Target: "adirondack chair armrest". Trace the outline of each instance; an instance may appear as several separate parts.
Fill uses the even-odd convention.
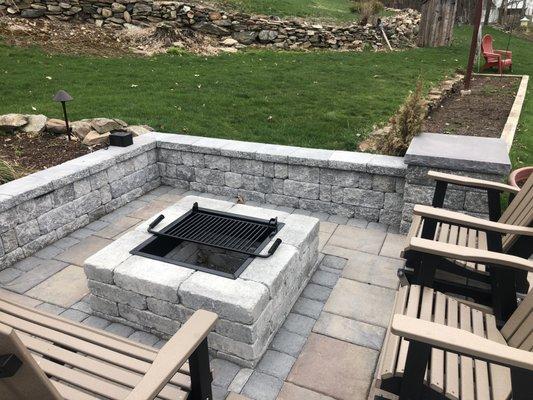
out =
[[[503,267],[509,267],[529,272],[533,272],[533,261],[528,260],[523,258],[506,254],[472,248],[425,239],[413,237],[405,251],[411,251],[439,256],[451,259],[469,261],[484,264],[491,264]]]
[[[161,390],[177,372],[207,337],[214,327],[219,317],[214,313],[203,310],[198,310],[189,319],[160,350],[152,365],[142,379],[130,393],[125,400],[151,400],[157,396]]]
[[[429,171],[427,175],[437,181],[441,181],[457,185],[469,187],[473,188],[486,189],[491,189],[516,194],[521,190],[513,186],[509,185],[503,183],[457,175],[445,173],[434,171]],[[496,54],[495,56],[500,56]]]
[[[513,234],[527,236],[533,236],[533,228],[516,225],[506,224],[487,220],[461,213],[423,205],[415,205],[413,211],[413,215],[417,215],[423,218],[432,219],[442,222],[466,227],[488,232],[496,232],[504,234]]]
[[[512,55],[512,51],[500,50],[494,50],[494,53],[504,55],[507,57],[511,57]]]
[[[391,324],[391,332],[406,339],[426,344],[436,348],[455,353],[513,368],[518,368],[533,371],[533,352],[526,351],[493,341],[458,328],[452,327],[399,314],[395,314]]]

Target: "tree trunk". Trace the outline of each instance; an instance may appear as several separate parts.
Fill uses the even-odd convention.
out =
[[[492,0],[486,0],[485,5],[486,9],[485,7],[484,25],[487,26],[489,25],[490,19],[490,15],[492,7]]]
[[[453,28],[455,19],[455,15],[457,7],[457,0],[427,0],[422,6],[422,13],[418,38],[418,45],[421,47],[433,47],[446,46],[450,44],[453,36]]]

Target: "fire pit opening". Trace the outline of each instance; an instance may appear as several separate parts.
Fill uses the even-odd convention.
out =
[[[131,254],[138,255],[234,279],[240,275],[255,257],[268,258],[273,254],[281,243],[281,239],[277,239],[265,253],[261,252],[283,225],[274,218],[268,220],[239,216],[233,214],[215,211],[198,207],[195,202],[191,210],[159,231],[153,230],[165,218],[162,214],[150,224],[148,230],[153,236],[132,250]]]

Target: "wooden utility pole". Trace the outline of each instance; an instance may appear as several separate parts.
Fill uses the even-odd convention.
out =
[[[471,81],[473,69],[474,62],[477,49],[479,29],[481,21],[482,10],[483,0],[477,0],[477,2],[474,14],[473,30],[472,34],[472,38],[469,56],[466,74],[464,84],[464,90],[466,91],[470,90]]]
[[[453,36],[453,29],[457,7],[457,0],[423,0],[422,4],[421,13],[422,13],[418,38],[418,45],[421,47],[431,47],[446,46],[450,44]]]

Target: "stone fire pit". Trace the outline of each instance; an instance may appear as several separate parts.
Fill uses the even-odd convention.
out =
[[[207,309],[215,312],[221,317],[214,331],[209,337],[210,350],[218,356],[251,367],[256,365],[314,271],[318,255],[318,219],[279,211],[192,196],[188,196],[179,202],[157,214],[86,260],[85,269],[91,294],[90,304],[96,314],[152,333],[164,338],[171,335],[198,309]],[[147,232],[148,224],[161,214],[166,217],[154,229],[159,230],[189,211],[196,201],[200,207],[243,216],[265,219],[276,217],[284,224],[263,251],[264,253],[278,237],[283,242],[270,258],[254,258],[236,280],[129,253],[137,246],[153,236]]]

